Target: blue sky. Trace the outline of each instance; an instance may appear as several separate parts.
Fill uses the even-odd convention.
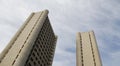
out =
[[[94,30],[96,36],[97,42],[99,49],[102,61],[103,66],[118,66],[120,65],[119,60],[120,62],[120,28],[120,1],[118,0],[45,0],[21,0],[0,0],[0,53],[8,43],[13,36],[19,28],[24,22],[31,12],[35,12],[45,10],[43,9],[48,9],[49,11],[49,18],[51,22],[53,28],[56,35],[58,35],[58,38],[53,66],[76,66],[76,42],[76,32],[84,32],[92,30]]]

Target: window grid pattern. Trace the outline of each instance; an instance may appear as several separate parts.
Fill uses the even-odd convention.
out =
[[[91,35],[89,33],[89,36],[91,47],[93,57],[94,65],[95,66],[96,66],[95,56],[92,43],[91,39]]]
[[[80,48],[81,56],[81,58],[82,66],[84,66],[84,58],[83,51],[82,38],[81,34],[79,32],[80,38],[80,46],[81,50]],[[96,66],[95,56],[93,46],[92,44],[90,32],[89,34],[88,38],[89,36],[90,45],[92,53],[93,63],[94,61],[94,66]]]
[[[51,66],[52,65],[53,55],[54,55],[55,43],[56,39],[53,31],[49,21],[48,16],[44,23],[42,27],[36,40],[34,46],[33,44],[33,48],[26,62],[25,66]]]
[[[83,54],[83,50],[82,39],[81,34],[79,34],[80,36],[80,42],[81,54],[81,58],[82,66],[84,66]]]

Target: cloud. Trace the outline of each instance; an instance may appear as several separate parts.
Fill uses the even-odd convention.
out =
[[[34,11],[34,12],[39,11],[46,9],[50,10],[49,11],[49,18],[56,35],[58,35],[58,39],[57,44],[55,57],[54,59],[53,66],[62,66],[60,65],[67,66],[75,66],[76,64],[75,45],[76,37],[76,32],[82,32],[92,30],[94,30],[96,37],[102,60],[103,64],[103,66],[119,66],[120,64],[118,63],[120,55],[120,48],[119,50],[120,44],[120,29],[119,31],[120,25],[120,18],[119,20],[120,14],[120,1],[118,0],[91,0],[93,1],[87,0],[54,0],[50,1],[38,0],[35,1],[31,0],[25,0],[27,1],[22,0],[18,1],[19,0],[0,0],[0,24],[0,51],[4,50],[3,49],[7,44],[18,29],[23,23],[30,13]],[[113,61],[108,61],[111,60]],[[115,64],[117,65],[112,65]],[[7,33],[6,31],[7,29]]]

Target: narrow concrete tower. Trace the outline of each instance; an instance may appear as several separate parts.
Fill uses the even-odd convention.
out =
[[[52,66],[52,63],[55,49],[56,45],[56,37],[51,26],[48,16],[48,12],[46,9],[45,11],[37,12],[31,14],[15,35],[10,42],[3,51],[0,55],[0,66]]]
[[[76,50],[76,56],[77,66],[102,66],[99,53],[97,45],[93,31],[89,31],[91,32],[85,32],[79,33],[81,32],[77,33]]]

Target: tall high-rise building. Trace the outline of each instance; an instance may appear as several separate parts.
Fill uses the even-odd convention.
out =
[[[89,31],[91,32],[85,32],[79,33],[81,32],[77,33],[77,39],[76,44],[77,42],[76,47],[76,56],[77,66],[102,66],[99,53],[98,50],[97,44],[95,38],[93,31]]]
[[[57,39],[54,33],[49,20],[48,16],[48,12],[46,9],[45,11],[37,12],[31,14],[22,26],[15,35],[10,42],[3,51],[0,55],[0,66],[52,66],[52,63],[55,50],[56,44],[56,39]]]

